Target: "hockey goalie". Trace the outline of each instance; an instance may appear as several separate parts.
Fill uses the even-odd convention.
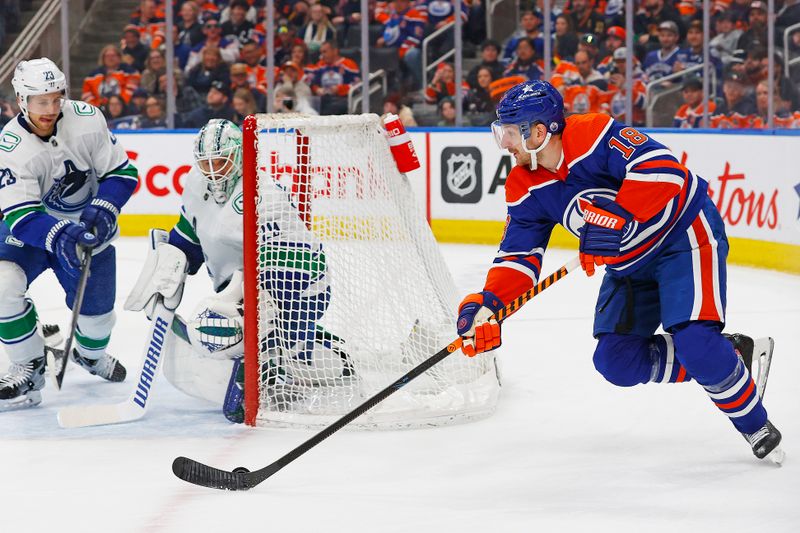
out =
[[[227,120],[213,119],[201,129],[194,140],[194,165],[185,182],[180,217],[171,231],[151,229],[151,249],[138,281],[126,304],[126,309],[151,311],[155,294],[167,295],[163,303],[171,310],[181,302],[186,274],[197,274],[204,263],[216,292],[203,300],[187,322],[176,314],[172,327],[174,338],[165,360],[165,375],[172,384],[187,394],[221,404],[226,418],[234,422],[243,421],[243,328],[242,133],[236,125]],[[262,373],[262,381],[269,385],[299,383],[308,386],[352,377],[353,371],[340,339],[324,331],[318,323],[328,307],[331,295],[323,246],[302,220],[290,194],[277,183],[272,182],[262,199],[263,229],[259,250],[264,268],[258,280],[266,296],[261,304],[260,350],[268,355]],[[291,398],[284,395],[274,401],[290,402]]]

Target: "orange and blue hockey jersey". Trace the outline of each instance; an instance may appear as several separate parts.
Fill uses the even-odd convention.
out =
[[[610,260],[606,270],[614,276],[626,276],[643,267],[661,251],[684,234],[708,199],[707,182],[687,169],[670,150],[650,137],[603,114],[591,114],[567,116],[562,138],[562,157],[556,173],[540,167],[532,172],[528,167],[516,166],[508,176],[505,186],[508,213],[505,230],[499,251],[487,276],[485,290],[492,292],[507,303],[533,286],[539,276],[542,258],[555,225],[560,224],[577,237],[582,226],[584,208],[596,197],[612,199],[635,217],[624,232],[620,256]]]
[[[427,22],[427,15],[413,8],[410,8],[403,12],[392,10],[384,24],[383,38],[386,47],[390,47],[399,48],[399,56],[402,58],[409,49],[420,47],[424,34],[425,25]]]
[[[417,10],[426,14],[429,24],[434,27],[441,22],[455,22],[454,14],[455,8],[453,0],[422,0],[415,5]],[[466,23],[469,13],[469,4],[467,0],[461,1],[461,19]]]
[[[360,81],[360,71],[358,65],[349,58],[341,57],[333,64],[327,64],[322,60],[306,69],[312,89],[316,94],[320,89],[327,93],[346,97],[350,89],[351,85]]]

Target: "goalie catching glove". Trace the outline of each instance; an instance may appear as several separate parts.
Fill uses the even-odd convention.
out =
[[[501,344],[501,331],[500,324],[490,317],[504,307],[503,302],[490,291],[484,291],[480,293],[467,295],[460,305],[457,326],[457,330],[463,341],[462,346],[463,353],[470,357],[480,353],[498,348]]]
[[[187,333],[197,354],[201,356],[216,359],[231,359],[242,356],[244,352],[243,339],[243,277],[241,271],[235,271],[225,289],[202,301],[196,310],[192,321],[188,324]]]

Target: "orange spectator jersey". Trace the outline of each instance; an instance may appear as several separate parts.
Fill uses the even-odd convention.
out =
[[[574,63],[567,61],[560,61],[553,72],[550,82],[553,86],[560,90],[564,87],[574,85],[580,83],[581,77],[577,67]]]
[[[564,89],[563,94],[565,111],[569,114],[597,113],[602,111],[601,105],[603,104],[602,91],[597,87],[593,85],[574,85]]]
[[[146,46],[148,46],[152,49],[158,49],[165,41],[165,22],[153,22],[155,23],[138,24],[137,28],[140,34],[141,42]]]
[[[685,104],[679,108],[674,117],[673,127],[680,128],[701,128],[704,109],[702,103],[692,109],[688,104]],[[716,108],[716,103],[710,100],[709,105],[709,125],[711,125],[711,119]]]
[[[601,98],[601,108],[604,113],[608,114],[620,122],[628,122],[625,115],[626,99],[626,91],[622,88],[610,84],[608,90],[602,93]],[[632,96],[633,118],[633,124],[643,124],[645,120],[645,109],[646,86],[639,78],[634,83]]]
[[[140,74],[128,65],[122,63],[117,70],[107,72],[105,67],[100,67],[91,72],[84,80],[83,87],[82,100],[98,107],[106,104],[110,96],[119,95],[126,103],[130,101],[133,91],[139,86]]]
[[[751,126],[753,119],[753,115],[742,115],[738,113],[734,113],[730,114],[720,114],[712,116],[710,120],[710,125],[712,128],[727,129],[739,129],[752,127]]]
[[[267,74],[267,67],[260,65],[253,67],[246,65],[248,85],[254,89],[261,93],[266,95],[268,91],[268,86],[266,72]],[[273,79],[279,84],[281,80],[281,72],[279,67],[274,67],[274,75]]]
[[[784,116],[775,115],[773,118],[774,128],[780,128],[795,129],[800,128],[800,112],[797,111],[792,114],[787,114]],[[757,116],[752,121],[751,128],[764,129],[768,127],[768,123],[765,117]]]

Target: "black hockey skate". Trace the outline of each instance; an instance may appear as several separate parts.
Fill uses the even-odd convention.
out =
[[[91,359],[81,356],[77,349],[72,349],[71,359],[79,366],[83,368],[93,375],[96,375],[112,382],[123,382],[126,376],[126,370],[122,364],[115,358],[105,352],[98,360]]]
[[[774,340],[768,337],[755,339],[739,333],[723,334],[733,345],[738,356],[743,360],[756,384],[756,386],[759,397],[763,399],[769,373],[774,346]]]
[[[19,409],[36,406],[41,402],[41,391],[45,384],[45,357],[43,356],[23,364],[11,363],[6,374],[0,378],[0,411]]]
[[[743,433],[743,435],[750,445],[755,456],[760,459],[768,458],[775,463],[780,465],[786,455],[779,446],[782,438],[781,434],[768,419],[764,426],[755,432],[750,434]]]

